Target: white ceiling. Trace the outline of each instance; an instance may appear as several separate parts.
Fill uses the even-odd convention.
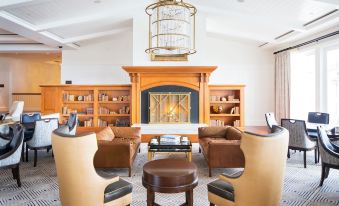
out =
[[[156,1],[148,0],[34,0],[0,0],[0,26],[4,31],[0,30],[0,34],[7,31],[17,34],[18,41],[26,41],[42,43],[52,47],[63,46],[67,48],[77,48],[82,42],[92,39],[117,34],[133,27],[132,17],[135,12],[144,12],[145,6]],[[220,37],[230,37],[253,41],[260,45],[268,42],[268,45],[278,45],[326,29],[339,24],[339,15],[338,11],[308,26],[302,25],[339,8],[339,0],[245,0],[241,2],[237,0],[185,0],[196,6],[198,11],[206,14],[206,28],[208,33],[215,34]],[[9,35],[0,35],[0,45],[5,42]],[[291,34],[279,39],[274,38],[293,30]]]

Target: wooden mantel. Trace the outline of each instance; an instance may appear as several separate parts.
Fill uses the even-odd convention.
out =
[[[140,107],[141,95],[140,97],[142,91],[153,87],[167,85],[174,85],[187,87],[195,90],[199,91],[199,123],[209,123],[209,90],[208,85],[210,74],[218,67],[214,66],[123,66],[122,68],[129,73],[131,79],[132,87],[131,95],[133,100],[131,106],[132,111],[132,115],[131,120],[132,124],[141,123],[141,114]]]

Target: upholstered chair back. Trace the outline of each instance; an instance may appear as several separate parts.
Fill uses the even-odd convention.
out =
[[[308,115],[308,122],[312,123],[323,124],[329,124],[329,114],[327,113],[313,112],[309,112]]]
[[[20,116],[23,112],[24,106],[24,101],[14,101],[12,104],[12,105],[9,111],[9,116],[8,114],[7,118],[10,118],[14,120],[20,120]]]
[[[71,135],[75,135],[78,121],[78,118],[77,113],[71,113],[68,120],[66,124],[68,125],[70,132]]]
[[[272,112],[268,112],[270,113],[265,113],[265,117],[267,125],[271,130],[273,126],[274,125],[279,125],[276,120],[275,117],[274,113]]]
[[[64,206],[82,205],[83,206],[104,205],[104,191],[108,181],[97,174],[93,164],[93,159],[98,147],[97,146],[97,141],[95,133],[90,133],[77,136],[60,133],[56,129],[52,135],[52,145],[55,158],[61,203]]]
[[[281,126],[285,128],[289,131],[289,146],[293,147],[302,148],[307,148],[314,147],[315,145],[315,143],[310,140],[307,133],[305,121],[301,120],[289,119],[282,119],[281,122]]]
[[[35,121],[35,127],[32,139],[28,141],[27,140],[27,145],[28,145],[33,148],[36,147],[43,147],[51,145],[51,137],[53,130],[54,130],[58,128],[58,119],[43,119],[41,120]]]
[[[241,148],[245,157],[245,167],[242,175],[238,178],[229,178],[226,180],[232,184],[234,188],[235,206],[276,206],[280,205],[283,188],[283,183],[285,171],[288,145],[288,138],[289,132],[282,127],[274,126],[275,130],[274,133],[266,135],[260,135],[248,132],[244,132],[242,137]],[[222,179],[225,177],[221,175],[220,178]]]
[[[20,123],[25,124],[34,123],[36,121],[41,119],[41,114],[39,113],[23,113],[25,114],[21,114],[20,121]]]
[[[20,163],[21,158],[21,154],[23,142],[23,137],[24,139],[23,132],[23,128],[19,125],[14,125],[13,127],[13,131],[11,140],[5,145],[3,149],[7,150],[8,151],[4,154],[0,155],[0,167],[6,167],[4,166],[14,165]]]
[[[327,135],[325,128],[321,126],[318,127],[319,144],[320,154],[322,163],[330,164],[331,165],[335,165],[339,167],[339,146],[336,145],[331,142]]]

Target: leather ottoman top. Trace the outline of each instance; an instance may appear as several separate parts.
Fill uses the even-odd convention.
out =
[[[162,159],[151,161],[145,164],[143,168],[143,176],[142,181],[144,186],[150,189],[155,192],[170,193],[182,192],[187,191],[194,188],[198,184],[197,169],[196,164],[192,163],[185,160],[175,159]]]

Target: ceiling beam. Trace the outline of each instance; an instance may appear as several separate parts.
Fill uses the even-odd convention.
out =
[[[34,43],[35,41],[28,39],[19,35],[0,35],[0,43]]]
[[[63,39],[49,32],[38,32],[36,31],[40,28],[39,27],[28,22],[9,13],[5,11],[0,11],[0,28],[2,28],[8,31],[15,33],[33,40],[39,42],[43,43],[49,46],[54,47],[63,46],[73,48],[78,48],[78,46],[74,44],[70,44],[64,45],[63,43]]]
[[[59,52],[60,50],[56,48],[50,47],[43,44],[0,44],[0,53],[5,53],[16,52],[14,53],[21,52]]]
[[[86,40],[88,40],[101,37],[112,35],[124,32],[132,29],[130,28],[132,27],[125,27],[123,28],[114,29],[107,31],[100,32],[89,34],[83,35],[70,38],[64,39],[63,42],[65,44],[78,42]]]

